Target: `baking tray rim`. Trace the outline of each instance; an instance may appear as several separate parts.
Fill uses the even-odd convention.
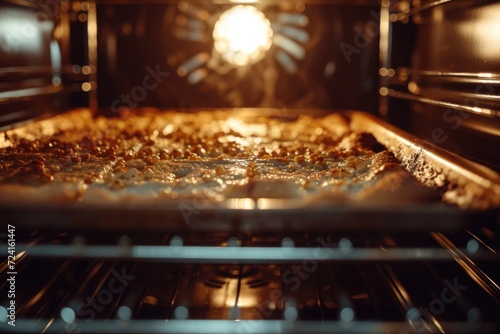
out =
[[[362,111],[343,110],[303,109],[288,109],[277,115],[275,109],[243,108],[220,110],[233,113],[239,117],[254,116],[273,116],[292,119],[301,115],[323,116],[335,112],[345,116],[354,130],[372,133],[376,139],[394,153],[400,160],[405,151],[414,153],[418,159],[423,159],[434,168],[458,180],[457,184],[462,187],[472,184],[477,191],[484,193],[487,200],[492,199],[483,207],[462,208],[440,202],[385,205],[360,203],[333,203],[329,205],[317,205],[301,206],[301,200],[293,199],[228,199],[206,207],[200,207],[193,204],[193,199],[168,200],[164,203],[111,203],[101,204],[67,203],[33,204],[10,204],[0,203],[0,213],[5,221],[33,228],[46,228],[53,227],[78,228],[90,226],[77,218],[82,216],[92,220],[91,226],[97,228],[112,229],[135,228],[154,228],[155,223],[161,229],[179,228],[188,230],[195,229],[216,230],[206,225],[220,217],[220,223],[213,224],[220,229],[222,223],[228,225],[226,229],[252,229],[246,221],[265,221],[269,218],[295,219],[294,217],[307,217],[324,223],[320,223],[321,228],[344,228],[345,223],[354,228],[353,220],[364,219],[360,226],[377,228],[391,226],[391,229],[415,229],[402,222],[398,225],[396,219],[410,220],[418,224],[417,229],[433,226],[438,229],[449,229],[462,228],[469,222],[482,220],[486,217],[490,220],[499,222],[500,175],[487,168],[455,155],[420,139],[374,116]],[[193,218],[193,222],[182,222],[182,204]],[[253,206],[235,207],[234,201],[254,201]],[[148,215],[150,219],[169,218],[165,224],[155,222],[147,223]],[[290,229],[299,228],[280,224],[270,228]],[[258,205],[258,200],[267,200],[265,208]],[[190,109],[189,112],[210,111],[210,109]],[[260,223],[256,229],[267,229]],[[175,220],[180,220],[181,225],[171,223]],[[137,218],[146,224],[138,224]],[[133,213],[145,216],[139,217]],[[395,222],[389,222],[393,217]]]

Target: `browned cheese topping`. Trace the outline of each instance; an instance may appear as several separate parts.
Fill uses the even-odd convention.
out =
[[[400,186],[410,178],[393,155],[378,143],[371,134],[351,132],[347,120],[337,113],[323,117],[301,116],[294,120],[260,116],[240,116],[233,112],[205,112],[189,113],[161,112],[143,109],[137,112],[130,111],[114,118],[92,117],[87,110],[79,110],[18,129],[0,133],[0,201],[10,201],[17,196],[29,201],[40,201],[91,202],[137,200],[162,200],[201,197],[219,201],[229,198],[329,198],[334,202],[378,197],[372,191],[386,192],[393,199],[401,196]]]

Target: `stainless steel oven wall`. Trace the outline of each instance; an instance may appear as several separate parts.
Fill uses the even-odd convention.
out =
[[[50,0],[46,1],[28,0],[7,0],[0,3],[0,126],[35,117],[56,111],[61,111],[73,106],[86,105],[87,97],[85,91],[91,87],[86,83],[88,75],[91,71],[87,62],[87,2],[70,2],[66,0]]]
[[[500,170],[500,88],[500,6],[498,1],[484,1],[415,1],[411,3],[403,1],[395,1],[387,2],[389,6],[387,19],[390,32],[391,48],[387,61],[388,69],[381,71],[383,85],[380,93],[389,98],[389,110],[387,116],[391,121],[422,138],[442,147],[495,169]],[[407,41],[413,41],[409,46]]]

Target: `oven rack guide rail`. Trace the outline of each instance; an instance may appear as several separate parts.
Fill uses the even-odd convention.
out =
[[[410,318],[407,322],[399,321],[386,322],[378,321],[305,321],[283,320],[170,320],[135,320],[131,321],[113,320],[95,320],[78,325],[81,334],[105,333],[127,333],[131,334],[154,333],[203,334],[238,333],[270,334],[277,333],[300,334],[361,333],[410,333],[415,332],[415,327]],[[496,333],[499,324],[491,323],[478,323],[463,321],[445,322],[440,323],[442,329],[452,333]],[[47,321],[17,320],[15,325],[10,333],[39,333],[45,329]],[[49,323],[52,332],[57,333],[64,332],[68,324],[62,320],[56,320]]]
[[[175,237],[170,245],[74,245],[33,245],[21,244],[17,245],[19,252],[18,257],[28,256],[34,258],[86,258],[119,259],[173,263],[234,263],[289,263],[311,258],[318,259],[322,261],[350,262],[357,261],[448,261],[461,257],[473,260],[491,261],[498,260],[497,254],[500,250],[484,251],[472,246],[462,249],[458,248],[418,247],[406,247],[381,248],[372,247],[354,248],[348,239],[337,248],[309,247],[293,247],[293,241],[285,240],[282,247],[228,246],[185,246]],[[6,255],[5,249],[2,254]]]

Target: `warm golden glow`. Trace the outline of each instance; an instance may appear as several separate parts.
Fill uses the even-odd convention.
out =
[[[238,133],[242,136],[246,138],[251,137],[262,137],[266,136],[268,128],[266,124],[250,124],[239,118],[234,118],[232,117],[227,120],[227,125],[229,129]]]
[[[223,13],[215,24],[213,35],[215,48],[222,56],[225,60],[232,64],[242,66],[254,63],[262,59],[271,45],[273,33],[270,22],[264,15],[264,14],[252,6],[239,5],[232,8]]]
[[[92,85],[88,82],[83,82],[85,83],[82,83],[81,87],[83,91],[87,92],[91,90],[92,89]]]

